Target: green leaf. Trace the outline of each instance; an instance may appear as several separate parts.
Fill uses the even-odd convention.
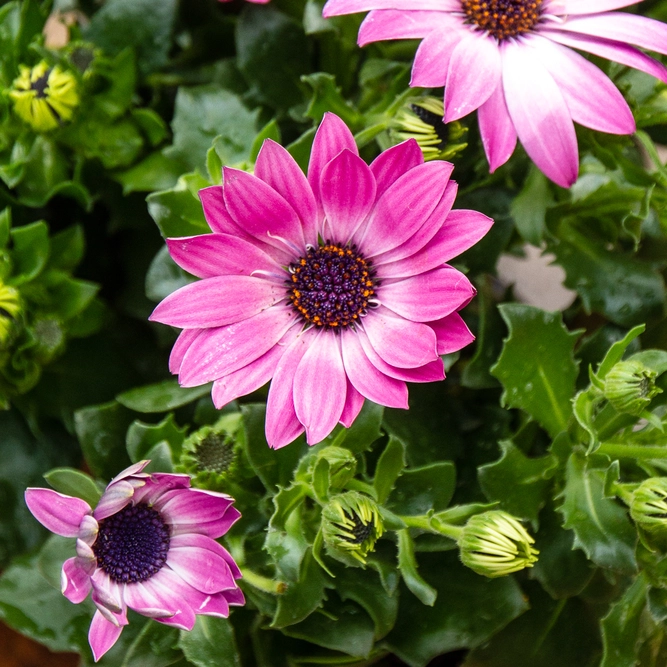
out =
[[[168,135],[168,130],[166,125],[161,116],[151,109],[147,108],[132,109],[131,116],[140,127],[146,136],[151,146],[155,146],[161,143]]]
[[[75,469],[62,467],[53,469],[44,475],[47,482],[57,491],[63,494],[83,499],[93,508],[96,506],[102,494],[99,488],[93,479],[87,474]]]
[[[310,549],[305,553],[300,569],[298,581],[289,583],[286,592],[279,596],[276,611],[271,623],[271,627],[281,629],[298,623],[304,620],[320,607],[324,598],[324,592],[326,580],[323,571],[317,563]]]
[[[123,186],[123,194],[127,195],[133,192],[151,192],[171,189],[175,186],[185,167],[179,160],[175,160],[166,156],[163,151],[156,151],[128,169],[114,174],[113,178]]]
[[[116,399],[120,404],[131,410],[143,413],[154,413],[167,412],[191,403],[210,392],[210,384],[188,388],[180,387],[178,381],[174,379],[160,382],[132,389],[119,394]]]
[[[381,427],[384,410],[384,407],[378,405],[368,400],[366,400],[358,416],[349,429],[344,429],[337,438],[336,445],[347,448],[356,454],[369,450],[371,446],[382,434]]]
[[[436,511],[444,510],[448,505],[454,493],[456,481],[456,469],[453,463],[446,461],[408,469],[398,478],[393,491],[389,497],[388,507],[396,513],[406,515],[416,515],[423,514],[431,510]]]
[[[52,293],[54,301],[54,306],[53,311],[61,320],[66,321],[71,319],[82,313],[91,303],[94,298],[97,294],[100,288],[97,284],[87,281],[69,278],[66,278],[52,287]]]
[[[130,646],[120,667],[135,667],[139,665],[143,667],[167,667],[183,659],[183,654],[176,647],[179,637],[179,630],[157,623],[149,619],[144,625],[142,629]]]
[[[171,40],[171,35],[176,14],[177,0],[164,0],[158,7],[150,0],[108,0],[102,8],[96,12],[84,34],[87,39],[93,42],[108,54],[115,55],[130,46],[137,52],[137,62],[142,73],[147,74],[163,66],[167,61]]]
[[[437,593],[436,589],[426,582],[419,573],[414,551],[414,544],[408,529],[397,530],[398,542],[398,567],[404,582],[410,591],[424,604],[432,607],[435,603],[437,597]]]
[[[85,247],[85,242],[83,230],[80,225],[74,225],[56,234],[51,237],[50,242],[51,250],[49,260],[49,267],[58,269],[69,272],[76,268],[83,258]]]
[[[577,375],[577,365],[573,356],[573,349],[579,332],[570,333],[564,326],[560,314],[546,312],[534,307],[520,304],[502,304],[499,310],[509,329],[509,336],[505,341],[502,353],[496,365],[491,369],[491,373],[500,380],[504,388],[502,399],[504,405],[521,408],[534,418],[553,436],[566,428],[571,412],[571,403]]]
[[[192,277],[177,265],[171,257],[168,247],[165,244],[158,252],[151,263],[146,274],[145,284],[146,286],[146,296],[153,301],[159,302],[178,289],[192,282]]]
[[[152,447],[162,442],[166,442],[176,461],[180,455],[181,447],[187,433],[187,427],[180,428],[174,419],[174,415],[170,414],[163,420],[157,424],[145,423],[137,420],[132,423],[127,432],[126,439],[127,452],[133,463],[150,457],[146,456]]]
[[[197,667],[242,667],[236,643],[234,628],[228,619],[199,615],[191,632],[181,631],[178,645],[189,662]]]
[[[667,371],[667,351],[663,350],[644,350],[630,356],[627,360],[638,361],[655,371],[659,375]]]
[[[640,335],[644,332],[646,327],[642,324],[637,326],[632,329],[620,340],[612,344],[599,365],[596,374],[598,380],[603,380],[616,363],[622,359],[629,345]]]
[[[391,436],[377,463],[373,484],[376,491],[378,504],[383,504],[387,499],[392,490],[397,479],[405,467],[405,445],[398,437]]]
[[[573,401],[573,413],[578,423],[586,432],[588,436],[588,445],[587,454],[593,453],[599,446],[599,441],[597,431],[594,424],[594,417],[595,409],[600,399],[599,394],[597,397],[593,392],[596,390],[586,390],[578,393]]]
[[[132,420],[131,412],[117,402],[113,401],[108,403],[84,408],[75,412],[74,417],[74,425],[84,456],[89,467],[96,476],[105,479],[111,479],[131,463],[125,451],[125,435],[128,427]]]
[[[255,162],[263,144],[266,139],[270,139],[280,144],[281,139],[280,128],[275,119],[273,119],[262,128],[255,138],[251,147],[249,158],[251,162]]]
[[[597,469],[589,469],[585,458],[581,453],[573,452],[568,461],[566,471],[566,483],[563,492],[563,503],[560,510],[565,520],[564,527],[573,530],[575,534],[574,547],[583,549],[589,558],[600,566],[625,572],[633,572],[637,569],[634,552],[637,540],[636,532],[630,522],[626,511],[615,500],[604,498],[604,487],[605,471]]]
[[[524,240],[536,247],[540,247],[546,226],[546,211],[553,202],[553,197],[548,179],[535,165],[531,165],[528,176],[521,191],[511,204],[510,211],[515,223],[517,230]]]
[[[437,599],[433,607],[426,606],[412,596],[402,596],[398,619],[393,630],[384,641],[388,649],[396,654],[411,667],[424,667],[436,656],[455,650],[480,646],[515,618],[527,610],[528,604],[522,591],[511,576],[490,580],[476,574],[463,566],[455,552],[420,555],[420,570],[426,575],[437,591]]]
[[[613,604],[607,615],[602,619],[601,623],[604,653],[600,667],[633,667],[638,664],[638,656],[642,631],[641,616],[647,604],[647,593],[648,585],[644,576],[640,574],[627,589],[621,598]]]
[[[305,115],[318,124],[321,122],[326,112],[332,112],[339,116],[348,127],[356,127],[360,121],[360,114],[345,100],[336,84],[335,77],[330,74],[319,72],[309,75],[303,76],[301,80],[312,88],[312,96]]]
[[[486,497],[492,501],[496,500],[500,502],[500,508],[516,516],[536,522],[539,511],[545,505],[552,478],[558,466],[556,459],[551,455],[532,459],[527,457],[510,441],[502,441],[499,443],[502,453],[501,457],[498,461],[479,467],[478,472],[479,483]]]
[[[14,265],[14,277],[11,283],[18,285],[30,281],[39,275],[46,265],[50,251],[50,244],[48,236],[48,226],[42,221],[19,227],[15,227],[10,230],[10,236],[12,244],[10,256]]]
[[[287,150],[292,156],[303,171],[306,172],[308,165],[313,141],[315,136],[316,128],[313,128],[303,133],[300,137],[287,146]]]

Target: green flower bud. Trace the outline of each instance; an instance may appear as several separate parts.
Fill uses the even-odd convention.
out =
[[[650,403],[653,397],[662,392],[660,388],[655,386],[655,380],[657,373],[638,361],[621,361],[614,365],[604,379],[604,396],[617,411],[635,415],[639,415]]]
[[[648,532],[655,534],[662,534],[667,537],[667,478],[663,477],[645,479],[632,493],[630,504],[630,514],[636,524]]]
[[[320,460],[325,459],[329,465],[329,470],[330,488],[334,490],[342,489],[348,481],[354,477],[356,470],[357,462],[355,457],[350,450],[344,448],[333,446],[329,446],[320,450],[312,462],[311,470],[313,470]]]
[[[534,540],[515,517],[503,511],[494,510],[472,516],[463,528],[459,541],[460,555],[462,563],[479,574],[492,578],[504,576],[532,566],[537,560],[538,551],[533,547]]]
[[[175,467],[175,471],[189,474],[193,479],[194,486],[215,490],[224,490],[229,488],[230,483],[237,481],[244,468],[242,454],[242,417],[240,413],[230,413],[222,416],[214,425],[201,428],[193,433],[184,441],[179,462]]]
[[[58,128],[62,123],[71,119],[76,108],[79,104],[79,97],[77,80],[72,73],[62,70],[59,66],[49,67],[45,60],[32,68],[23,65],[19,67],[20,73],[13,83],[13,87],[10,93],[16,114],[36,131],[41,132],[47,132]]]
[[[7,346],[11,335],[15,329],[17,319],[21,311],[21,302],[19,292],[14,288],[6,285],[0,282],[0,349]]]
[[[322,510],[322,535],[329,554],[338,560],[349,565],[365,565],[367,554],[373,551],[376,541],[384,532],[383,522],[377,504],[369,497],[355,491],[349,491],[333,497]]]
[[[467,146],[465,139],[467,128],[457,121],[446,124],[443,122],[444,112],[444,107],[442,99],[431,97],[416,97],[408,99],[405,105],[401,107],[390,125],[390,136],[393,142],[398,143],[413,138],[418,142],[426,161],[438,159],[447,160],[462,152]]]

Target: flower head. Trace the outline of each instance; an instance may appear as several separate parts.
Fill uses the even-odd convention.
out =
[[[320,450],[314,458],[311,465],[311,471],[314,471],[318,463],[323,459],[327,461],[329,473],[329,484],[332,489],[341,489],[354,477],[357,466],[357,462],[355,457],[349,449],[335,446],[328,446]]]
[[[567,188],[578,178],[578,150],[573,121],[592,129],[614,134],[630,134],[636,129],[632,113],[619,91],[599,68],[571,49],[575,48],[648,73],[667,83],[667,68],[638,49],[667,53],[667,25],[641,16],[609,11],[634,4],[638,0],[327,0],[324,17],[371,10],[359,31],[359,45],[394,39],[419,38],[423,39],[414,59],[411,86],[445,88],[445,122],[457,120],[477,109],[482,142],[492,171],[508,161],[519,138],[529,156],[549,178]]]
[[[127,608],[170,626],[187,630],[192,629],[197,614],[227,617],[230,605],[244,604],[243,595],[236,582],[241,574],[233,559],[215,539],[224,534],[241,515],[232,505],[234,499],[223,494],[189,488],[190,478],[185,475],[141,472],[149,462],[143,461],[128,468],[110,482],[94,511],[85,501],[42,488],[28,488],[25,494],[26,504],[37,520],[54,533],[66,537],[76,537],[76,556],[65,561],[62,570],[62,592],[73,604],[82,602],[90,591],[97,609],[89,629],[89,641],[96,661],[113,646],[127,622]]]
[[[632,493],[630,504],[630,513],[635,523],[648,532],[667,538],[667,478],[660,477],[646,479]]]
[[[6,285],[0,279],[0,350],[5,349],[8,340],[14,329],[16,320],[21,311],[21,302],[19,292],[13,287]]]
[[[604,388],[604,395],[616,410],[630,414],[639,415],[650,403],[653,398],[663,391],[655,385],[656,372],[638,361],[627,360],[616,363],[605,377]]]
[[[390,135],[397,143],[413,138],[417,141],[426,161],[437,159],[450,159],[458,154],[468,146],[465,140],[467,128],[457,121],[447,124],[443,123],[444,109],[443,102],[435,97],[426,96],[409,99],[404,106],[400,108],[390,126]]]
[[[479,574],[492,578],[508,575],[534,565],[537,560],[538,551],[533,547],[534,540],[517,520],[511,515],[502,511],[495,510],[472,516],[463,528],[459,541],[460,555],[462,563]]]
[[[77,82],[73,74],[62,70],[59,66],[51,67],[44,61],[32,68],[21,65],[19,77],[15,80],[10,95],[14,102],[14,108],[18,116],[35,130],[39,132],[45,132],[58,128],[62,122],[70,120],[79,102],[79,95],[77,89]]]
[[[305,431],[310,445],[322,441],[339,422],[349,427],[367,399],[389,407],[407,408],[407,382],[426,382],[445,379],[441,354],[458,350],[474,339],[457,313],[476,293],[468,279],[446,263],[485,235],[493,221],[478,212],[451,209],[458,186],[449,180],[453,165],[440,161],[426,163],[414,139],[384,151],[370,167],[360,158],[352,134],[337,116],[327,113],[315,137],[307,178],[284,148],[266,139],[256,162],[254,175],[225,166],[223,185],[206,188],[199,193],[212,234],[167,240],[171,256],[182,268],[201,279],[174,292],[158,305],[150,319],[184,329],[171,352],[170,367],[184,387],[213,381],[212,399],[217,408],[272,381],[268,396],[266,429],[268,444],[276,449],[289,443]]]
[[[333,557],[347,564],[365,564],[367,555],[374,550],[376,541],[384,532],[383,522],[376,504],[371,498],[355,491],[349,491],[333,497],[322,510],[322,535],[329,554]]]

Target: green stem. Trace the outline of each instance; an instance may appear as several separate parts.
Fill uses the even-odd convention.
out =
[[[377,500],[376,489],[370,484],[358,479],[353,478],[345,484],[345,488],[351,490],[359,491],[368,495]]]
[[[613,459],[620,458],[649,459],[660,459],[667,458],[667,446],[630,445],[613,443],[603,443],[599,448],[596,453],[606,455]]]
[[[624,413],[616,413],[615,411],[609,416],[605,415],[604,409],[595,421],[594,426],[598,433],[599,440],[603,440],[615,434],[621,429],[627,427],[637,419],[632,416]]]
[[[452,539],[458,540],[463,530],[461,526],[452,525],[427,516],[422,515],[420,516],[401,516],[399,517],[408,527],[417,528],[431,533],[443,535]]]
[[[247,568],[242,568],[243,581],[257,589],[270,594],[277,595],[283,594],[287,589],[287,585],[285,582],[274,580],[259,574]]]

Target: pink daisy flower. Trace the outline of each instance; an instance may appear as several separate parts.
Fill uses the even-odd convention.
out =
[[[184,329],[171,351],[170,368],[184,387],[213,381],[212,398],[218,408],[272,380],[268,396],[266,436],[273,449],[288,444],[305,431],[309,445],[322,441],[339,422],[349,428],[367,399],[389,407],[408,408],[407,382],[426,382],[445,379],[441,356],[467,345],[474,339],[457,313],[476,293],[467,277],[446,263],[486,234],[493,220],[475,211],[451,210],[458,187],[449,179],[453,165],[440,161],[426,163],[414,139],[383,152],[370,167],[360,158],[351,132],[337,116],[327,113],[315,136],[307,178],[284,147],[266,139],[257,160],[254,175],[224,167],[224,185],[202,189],[200,196],[212,234],[166,240],[172,257],[182,268],[201,279],[174,292],[158,305],[150,319]]]
[[[209,491],[189,489],[190,476],[160,473],[141,473],[149,461],[143,461],[129,467],[110,482],[94,511],[85,501],[43,488],[28,488],[25,493],[26,504],[37,520],[54,533],[66,537],[76,537],[76,556],[65,561],[62,570],[62,592],[74,604],[82,602],[92,590],[92,599],[97,608],[89,630],[89,640],[96,662],[114,645],[126,624],[128,607],[159,622],[190,631],[198,614],[227,617],[230,605],[244,604],[244,597],[235,580],[242,576],[231,555],[214,539],[223,535],[240,516],[229,496]]]
[[[518,138],[536,165],[559,186],[568,187],[578,178],[578,150],[573,121],[592,129],[614,134],[629,134],[635,131],[634,118],[622,95],[602,71],[571,48],[575,48],[645,72],[667,83],[667,68],[635,47],[667,54],[667,24],[636,15],[608,11],[635,4],[638,0],[328,0],[323,12],[326,17],[371,10],[360,28],[358,42],[362,46],[375,41],[422,37],[414,62],[411,85],[421,87],[445,87],[445,122],[454,121],[476,110],[484,149],[492,172],[510,158]]]

